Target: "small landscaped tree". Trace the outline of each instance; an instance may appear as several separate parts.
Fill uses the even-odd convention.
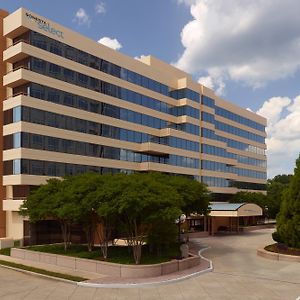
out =
[[[25,201],[23,203],[20,208],[20,214],[24,216],[29,216],[31,222],[36,222],[40,220],[44,220],[49,218],[54,212],[58,208],[59,203],[56,199],[56,195],[61,192],[62,186],[62,181],[57,179],[49,179],[47,183],[32,191]]]
[[[98,186],[97,190],[90,196],[95,198],[98,204],[96,212],[99,220],[100,224],[97,229],[97,233],[100,245],[103,258],[107,260],[108,254],[108,244],[112,237],[112,233],[113,229],[117,226],[119,218],[118,209],[116,203],[114,199],[118,198],[122,192],[126,184],[125,179],[126,174],[121,174],[113,175],[107,174],[102,176],[102,184]]]
[[[49,179],[46,184],[42,185],[37,189],[32,192],[27,198],[22,205],[20,209],[20,214],[24,216],[28,216],[31,222],[36,222],[42,220],[52,219],[57,220],[60,224],[63,239],[64,243],[64,247],[65,251],[66,251],[70,243],[70,230],[76,214],[76,209],[70,200],[70,197],[68,197],[68,191],[64,182],[60,180],[56,179]]]
[[[267,183],[267,198],[268,216],[271,218],[276,218],[276,216],[280,210],[281,203],[284,189],[287,189],[292,177],[292,175],[288,175],[282,174],[284,175],[278,175],[273,178],[274,179],[269,179]]]
[[[147,236],[151,233],[151,229],[155,227],[157,223],[167,224],[174,221],[181,212],[180,207],[180,197],[176,191],[169,186],[159,181],[154,173],[143,174],[139,173],[126,176],[123,179],[123,183],[116,187],[121,192],[118,193],[113,201],[122,222],[127,233],[129,242],[132,247],[134,259],[136,264],[140,263],[142,252],[142,245],[147,241]]]
[[[207,186],[200,182],[187,177],[181,176],[168,176],[167,182],[171,187],[173,189],[178,193],[182,200],[181,210],[187,215],[194,213],[201,215],[206,215],[208,212],[209,203],[211,200],[211,196]]]
[[[231,203],[253,203],[258,205],[262,208],[266,208],[265,207],[267,204],[267,196],[259,192],[246,192],[242,191],[233,195],[233,196],[230,200]]]
[[[91,173],[86,173],[75,176],[70,176],[64,179],[64,183],[66,194],[65,196],[68,197],[69,201],[73,206],[74,220],[81,225],[84,232],[86,236],[88,251],[92,251],[97,223],[99,222],[98,216],[96,212],[99,205],[99,202],[95,195],[96,190],[102,186],[103,182],[103,177],[99,174],[89,172]]]
[[[155,247],[158,254],[171,243],[175,242],[176,228],[175,221],[183,212],[187,214],[194,213],[206,214],[208,208],[209,196],[207,188],[199,182],[180,176],[171,176],[159,173],[135,173],[128,175],[122,174],[110,175],[112,174],[102,175],[95,173],[87,173],[79,175],[67,177],[61,180],[52,179],[31,193],[25,201],[21,209],[21,214],[28,216],[32,222],[51,219],[60,222],[65,251],[68,247],[70,242],[70,230],[72,224],[80,224],[87,237],[88,251],[92,250],[95,235],[97,231],[103,256],[106,260],[108,253],[108,244],[111,239],[112,229],[120,226],[125,233],[128,243],[131,248],[136,265],[141,262],[142,247],[146,242]]]
[[[180,199],[179,206],[180,210],[186,215],[194,214],[207,215],[209,202],[211,197],[206,185],[185,176],[174,176],[157,173],[155,173],[156,180],[169,186],[173,191],[177,193]],[[175,242],[178,234],[178,225],[176,225],[174,219],[171,219],[167,222],[166,220],[153,226],[150,233],[149,233],[147,242],[153,251],[155,250],[158,255],[160,255],[164,249],[168,248],[171,244]],[[180,215],[176,215],[176,219],[179,219]]]
[[[283,196],[280,211],[277,217],[277,233],[274,235],[278,241],[282,242],[290,247],[300,248],[300,155],[296,162],[296,166],[294,170],[294,175],[290,183],[288,188],[283,192]]]

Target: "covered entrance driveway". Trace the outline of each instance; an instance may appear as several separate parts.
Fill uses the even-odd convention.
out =
[[[210,212],[208,216],[201,216],[197,215],[191,216],[187,219],[186,229],[189,233],[189,237],[201,237],[215,234],[219,232],[235,232],[237,233],[241,231],[241,226],[247,226],[256,225],[262,220],[263,212],[261,207],[255,204],[251,203],[242,203],[212,202],[210,205]]]
[[[216,233],[221,231],[236,232],[238,233],[240,230],[240,225],[256,225],[259,219],[263,214],[262,208],[256,204],[250,203],[213,203],[209,205],[211,209],[208,220],[209,221],[208,228],[209,234],[213,235]]]

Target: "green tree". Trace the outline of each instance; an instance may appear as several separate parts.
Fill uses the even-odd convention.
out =
[[[126,231],[129,244],[132,248],[133,255],[136,263],[140,263],[142,246],[147,241],[156,247],[158,251],[175,240],[176,228],[175,221],[183,211],[187,214],[194,213],[206,214],[209,201],[209,193],[206,187],[200,183],[182,176],[170,176],[159,173],[136,173],[129,175],[122,174],[112,175],[101,175],[94,173],[87,173],[68,177],[62,180],[54,179],[49,180],[46,185],[42,185],[28,196],[21,209],[21,214],[28,216],[32,222],[48,219],[54,219],[60,221],[65,250],[69,245],[71,224],[80,223],[87,237],[88,249],[92,250],[96,231],[98,233],[103,257],[106,259],[108,254],[108,243],[111,237],[112,228],[115,228],[117,224],[121,224]]]
[[[56,179],[49,179],[46,184],[42,185],[37,189],[32,192],[27,198],[22,205],[20,209],[20,214],[24,216],[28,216],[31,222],[36,222],[40,220],[55,219],[59,221],[63,238],[65,251],[66,251],[70,243],[70,233],[71,225],[74,221],[76,214],[76,209],[68,196],[68,191],[64,182],[60,180]]]
[[[296,166],[294,170],[294,175],[292,178],[288,188],[283,193],[282,201],[280,211],[277,217],[277,233],[274,235],[277,236],[277,241],[281,241],[290,247],[300,248],[300,155],[296,162]]]
[[[104,177],[96,173],[89,172],[75,176],[70,176],[64,179],[65,191],[65,197],[68,197],[70,203],[74,206],[73,210],[73,214],[74,219],[77,223],[81,224],[83,230],[86,236],[88,251],[92,251],[92,246],[93,248],[97,223],[99,222],[98,216],[96,212],[98,208],[99,204],[99,200],[95,196],[95,192],[98,188],[102,186]]]
[[[166,176],[167,184],[171,186],[171,188],[177,191],[182,200],[181,208],[183,212],[187,215],[194,213],[205,215],[208,213],[209,202],[211,201],[211,195],[206,185],[203,184],[195,180],[182,176]]]
[[[284,175],[278,175],[273,178],[274,179],[269,179],[267,183],[267,196],[268,216],[271,218],[276,218],[276,216],[280,210],[281,200],[282,202],[283,191],[287,188],[292,177],[292,175],[288,175],[282,174]]]
[[[29,216],[31,222],[36,222],[40,220],[44,220],[54,215],[55,211],[60,203],[56,200],[56,196],[60,191],[62,187],[62,183],[61,180],[55,179],[51,179],[47,181],[47,183],[40,186],[36,189],[32,191],[25,201],[23,203],[20,208],[20,214],[24,216]]]
[[[277,182],[282,184],[287,185],[290,183],[293,176],[292,174],[279,174],[281,175],[276,175],[272,180],[273,182]]]
[[[136,264],[140,263],[142,252],[142,245],[147,241],[147,236],[151,233],[151,229],[155,227],[159,223],[168,224],[168,222],[172,222],[181,214],[180,206],[181,199],[177,192],[170,186],[165,184],[157,180],[158,176],[157,174],[149,173],[141,173],[137,174],[133,174],[123,177],[123,184],[119,184],[118,187],[119,192],[113,201],[115,206],[127,232],[129,244],[132,246],[134,260]],[[119,191],[121,187],[123,191]]]
[[[117,206],[114,200],[115,199],[120,196],[126,184],[125,179],[126,174],[117,174],[115,175],[107,174],[102,176],[102,184],[98,186],[97,190],[93,193],[92,197],[98,201],[97,211],[96,212],[98,216],[99,220],[101,226],[97,228],[97,232],[99,240],[101,250],[103,258],[107,260],[108,254],[108,244],[112,237],[112,231],[116,228],[118,223],[119,217]]]
[[[258,205],[262,208],[264,209],[267,204],[267,196],[261,193],[257,192],[246,192],[242,191],[233,195],[229,202],[232,203],[253,203]]]
[[[154,173],[153,175],[158,181],[170,186],[172,190],[176,191],[180,198],[180,208],[182,212],[188,216],[191,214],[198,214],[203,215],[207,214],[209,204],[211,197],[206,185],[185,176],[172,176],[159,173]],[[178,225],[174,224],[174,220],[170,220],[169,223],[158,223],[152,227],[147,240],[152,251],[156,251],[159,256],[163,249],[165,249],[169,246],[176,241],[176,237],[178,233]],[[175,218],[178,219],[179,215]]]
[[[159,256],[162,254],[163,250],[167,250],[170,246],[176,242],[176,238],[178,234],[178,226],[175,224],[174,219],[165,220],[165,218],[164,218],[160,220],[158,220],[153,224],[152,225],[147,237],[147,243],[149,247],[151,253],[155,253]]]

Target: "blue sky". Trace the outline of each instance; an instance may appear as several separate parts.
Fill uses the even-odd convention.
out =
[[[297,14],[300,10],[300,2],[296,0],[254,0],[250,1],[232,0],[88,0],[54,0],[50,1],[30,0],[0,0],[0,7],[11,12],[22,6],[91,38],[97,41],[105,36],[109,40],[116,39],[113,44],[119,43],[120,51],[132,57],[151,54],[167,62],[172,63],[192,74],[194,78],[212,88],[223,97],[243,107],[256,111],[268,118],[267,138],[269,167],[269,176],[292,172],[293,166],[300,149],[300,95],[300,55],[300,22]]]

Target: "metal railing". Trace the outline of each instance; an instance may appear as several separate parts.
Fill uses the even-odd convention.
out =
[[[28,66],[24,65],[22,65],[18,66],[18,67],[11,70],[6,73],[6,75],[10,73],[14,72],[20,69],[24,69],[29,70]]]
[[[28,93],[26,92],[18,92],[20,93],[16,93],[12,95],[5,98],[4,101],[10,99],[21,95],[28,96]]]
[[[21,42],[23,42],[27,44],[30,44],[29,40],[21,39],[15,42],[11,45],[6,48],[7,49],[8,49],[16,45]]]

